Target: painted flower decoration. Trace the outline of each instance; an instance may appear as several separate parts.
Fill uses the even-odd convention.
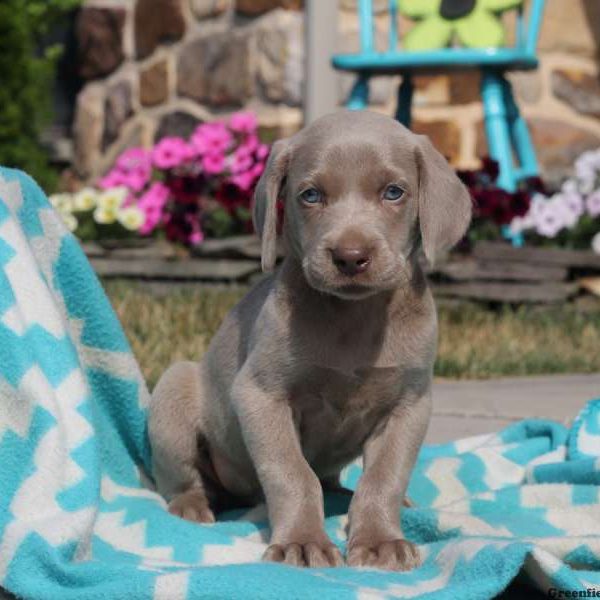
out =
[[[400,13],[419,22],[404,36],[404,46],[407,50],[419,51],[443,48],[453,43],[456,38],[462,46],[477,48],[497,47],[504,45],[505,35],[504,28],[499,17],[500,13],[520,6],[523,0],[401,0],[399,4]]]

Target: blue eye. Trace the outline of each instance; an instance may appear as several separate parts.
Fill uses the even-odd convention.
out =
[[[387,186],[382,197],[386,200],[391,202],[399,200],[402,198],[405,192],[401,187],[397,185],[392,184]]]
[[[313,205],[322,202],[322,195],[320,191],[315,188],[310,188],[300,193],[299,197],[304,203]]]

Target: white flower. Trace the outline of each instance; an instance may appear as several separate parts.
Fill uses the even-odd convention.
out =
[[[52,206],[57,210],[62,213],[68,213],[72,212],[73,208],[73,200],[71,195],[67,193],[57,193],[49,196],[49,200]]]
[[[557,194],[552,198],[551,202],[556,211],[561,213],[563,225],[568,228],[574,227],[583,213],[584,211],[584,204],[583,200],[580,196],[569,194]]]
[[[576,194],[578,193],[578,189],[577,182],[573,179],[568,179],[563,182],[561,189],[562,193],[567,194]]]
[[[595,253],[600,255],[600,232],[597,232],[592,239],[591,245],[592,249]]]
[[[529,213],[522,217],[518,216],[514,217],[509,226],[510,232],[515,235],[519,234],[531,229],[535,226],[535,222],[532,216]]]
[[[131,231],[137,231],[142,226],[145,221],[145,215],[140,209],[134,206],[133,206],[120,210],[117,214],[117,218],[120,224],[127,229]]]
[[[78,223],[77,219],[73,214],[69,213],[61,213],[61,217],[64,223],[69,230],[69,231],[73,232],[77,229]]]
[[[536,232],[540,235],[547,238],[554,238],[565,225],[564,219],[565,215],[565,212],[563,208],[552,200],[547,202],[545,207],[538,212],[535,216],[535,222]]]
[[[600,188],[588,196],[586,203],[586,207],[588,212],[590,216],[594,218],[600,216]]]
[[[111,224],[115,222],[117,218],[117,208],[106,208],[102,206],[98,206],[93,213],[93,217],[96,222],[100,224]]]
[[[105,210],[112,210],[116,212],[123,204],[129,194],[129,190],[124,187],[116,187],[105,191],[100,194],[97,199],[98,208],[99,207]]]
[[[88,187],[84,188],[74,195],[73,202],[75,211],[85,212],[94,209],[96,206],[98,196],[98,192],[92,188]]]
[[[540,193],[536,193],[532,198],[528,214],[535,220],[536,217],[543,212],[549,200],[549,198]]]

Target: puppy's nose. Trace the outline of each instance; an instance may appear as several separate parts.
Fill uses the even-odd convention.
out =
[[[331,250],[333,262],[340,272],[345,275],[352,276],[367,270],[371,262],[370,250],[365,247],[336,247]]]

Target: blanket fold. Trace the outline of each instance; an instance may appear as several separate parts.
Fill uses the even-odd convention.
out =
[[[490,598],[502,592],[515,578],[546,593],[552,588],[573,591],[600,590],[600,399],[589,402],[570,428],[545,420],[524,420],[498,433],[422,448],[408,491],[416,507],[403,510],[402,519],[407,537],[418,544],[425,562],[413,572],[397,573],[365,569],[303,569],[259,562],[269,536],[265,506],[222,514],[214,525],[196,525],[168,515],[164,500],[153,491],[149,474],[151,462],[146,430],[148,392],[119,322],[75,238],[69,234],[37,185],[23,173],[0,168],[0,586],[20,598],[40,600],[98,599],[255,598],[389,598],[393,597]],[[349,497],[329,494],[326,499],[326,530],[343,551]],[[361,472],[358,462],[344,469],[343,483],[353,490]]]

